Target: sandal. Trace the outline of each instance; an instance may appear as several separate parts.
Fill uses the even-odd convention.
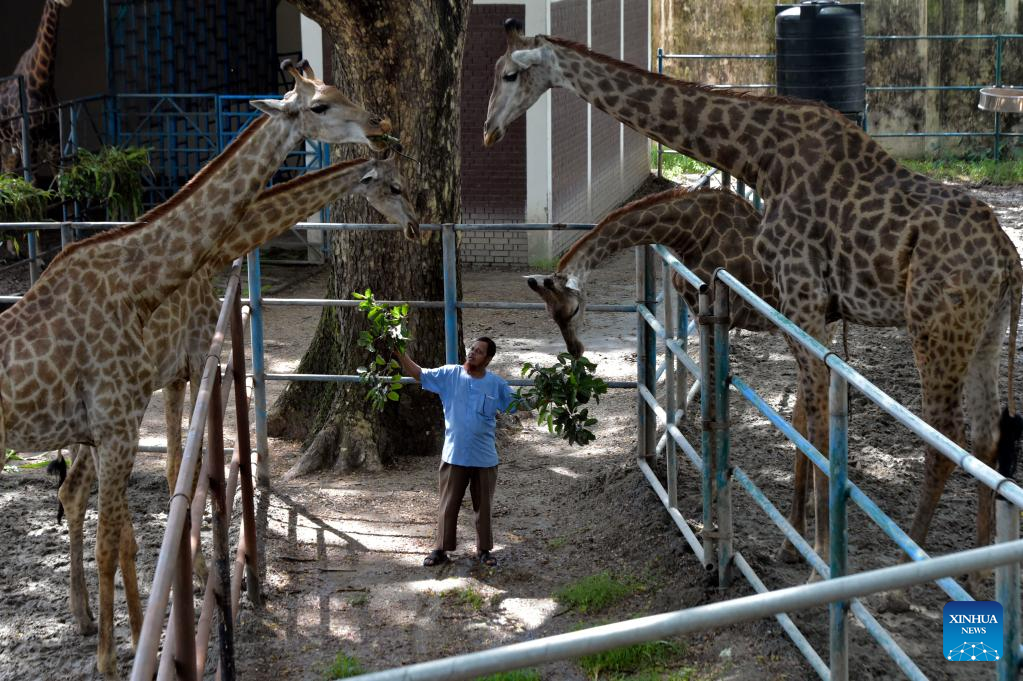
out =
[[[495,567],[498,562],[496,558],[492,555],[490,551],[485,551],[480,553],[479,553],[477,557],[480,563],[486,566],[491,567]]]
[[[445,551],[437,549],[434,549],[423,561],[423,565],[427,567],[437,566],[446,563],[450,560]]]

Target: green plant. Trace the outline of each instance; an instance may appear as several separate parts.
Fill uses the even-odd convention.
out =
[[[483,677],[478,677],[473,681],[541,681],[541,677],[537,671],[532,669],[516,670],[496,673]]]
[[[530,269],[534,271],[545,272],[551,272],[555,271],[559,260],[552,258],[541,258],[529,262]]]
[[[32,222],[44,220],[49,202],[55,198],[55,194],[48,190],[39,189],[19,176],[11,174],[0,174],[0,222]],[[0,244],[15,254],[21,254],[21,245],[17,237],[25,233],[0,232]]]
[[[592,398],[599,403],[599,396],[607,391],[607,383],[593,375],[596,365],[584,357],[573,357],[569,352],[558,354],[558,362],[550,367],[539,367],[529,363],[523,363],[522,375],[533,379],[535,385],[518,390],[516,396],[518,408],[536,409],[538,413],[538,425],[546,423],[549,432],[557,434],[573,444],[584,445],[594,440],[595,436],[589,428],[598,421],[588,415],[588,408],[582,407]]]
[[[6,458],[4,466],[4,471],[15,473],[28,470],[46,468],[51,462],[47,460],[35,461],[26,460],[20,456],[13,450],[8,449],[6,452]]]
[[[684,175],[704,174],[710,170],[711,166],[679,153],[672,153],[666,149],[662,157],[662,173],[665,178],[678,182],[682,180]],[[656,171],[657,163],[657,151],[655,147],[651,152],[651,169]]]
[[[637,581],[630,578],[617,578],[605,571],[576,581],[559,590],[554,596],[557,601],[581,613],[592,611],[598,611],[615,602],[643,589],[644,585]]]
[[[448,590],[441,593],[441,596],[446,599],[454,599],[458,604],[470,607],[474,611],[478,612],[482,610],[485,603],[485,599],[481,592],[470,586],[464,588]]]
[[[581,658],[577,661],[591,679],[599,679],[604,675],[610,678],[619,678],[628,673],[630,679],[660,679],[669,662],[684,653],[684,648],[679,644],[663,640],[659,640],[596,653]],[[683,670],[684,676],[678,676],[676,671],[671,678],[680,680],[690,678],[692,670]]]
[[[549,548],[553,550],[557,550],[566,544],[566,538],[562,537],[557,537],[549,540],[548,543]]]
[[[369,386],[366,399],[370,400],[377,411],[383,410],[388,401],[399,401],[399,391],[402,387],[400,365],[393,357],[394,352],[403,353],[410,338],[406,324],[409,308],[404,304],[389,307],[377,304],[370,289],[366,289],[364,293],[353,292],[353,298],[360,300],[358,308],[365,313],[371,326],[370,330],[361,332],[358,342],[359,347],[366,349],[373,357],[369,365],[358,367],[357,372],[361,377],[361,381]]]
[[[364,594],[359,594],[352,597],[348,602],[350,606],[355,607],[362,607],[368,604],[368,597]]]
[[[95,153],[80,148],[72,165],[61,170],[55,180],[56,189],[62,199],[77,201],[81,203],[105,206],[109,220],[135,220],[143,211],[143,176],[151,173],[149,150],[144,148],[107,146]]]
[[[346,678],[360,675],[364,673],[361,664],[357,659],[340,651],[331,665],[324,670],[324,677],[329,680],[331,679]]]

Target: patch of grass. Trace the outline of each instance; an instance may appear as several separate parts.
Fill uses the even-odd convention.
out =
[[[549,549],[556,550],[562,547],[567,543],[567,539],[563,537],[558,537],[550,539],[548,542],[547,541]]]
[[[710,166],[685,155],[677,153],[668,153],[666,148],[662,161],[663,177],[677,182],[682,179],[683,175],[703,174],[710,170]],[[651,170],[656,173],[657,163],[657,152],[655,146],[651,151]]]
[[[683,655],[685,650],[681,644],[660,640],[611,650],[579,658],[578,663],[591,679],[627,677],[631,681],[662,679],[665,672],[676,665],[670,663]],[[689,668],[681,669],[670,669],[672,674],[670,678],[679,681],[689,681],[695,671]]]
[[[358,676],[364,673],[361,664],[357,659],[340,651],[331,665],[324,670],[324,678],[328,680]]]
[[[526,669],[495,673],[484,677],[478,677],[473,681],[541,681],[541,677],[537,671],[532,669]]]
[[[643,584],[631,578],[616,578],[606,571],[598,574],[583,578],[570,584],[556,592],[555,599],[559,602],[581,613],[598,611],[617,601],[645,588]]]
[[[367,605],[369,600],[367,594],[359,594],[354,596],[348,600],[349,605],[353,607],[362,607]]]
[[[1017,184],[1023,182],[1023,160],[1011,160],[995,161],[991,159],[972,159],[936,158],[921,160],[904,160],[900,162],[909,169],[937,180],[1003,185]]]
[[[445,591],[440,594],[442,598],[455,600],[456,603],[470,608],[474,611],[479,612],[483,609],[486,599],[480,591],[470,586],[469,587],[454,589]]]

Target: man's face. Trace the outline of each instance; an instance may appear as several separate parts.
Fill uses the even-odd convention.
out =
[[[468,349],[466,357],[466,364],[476,371],[484,368],[489,364],[491,358],[487,357],[487,351],[488,347],[486,341],[475,341]]]

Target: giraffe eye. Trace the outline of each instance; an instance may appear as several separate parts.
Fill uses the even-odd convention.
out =
[[[502,77],[504,81],[509,82],[514,82],[517,78],[519,72],[513,72],[509,73],[505,73]]]
[[[392,184],[390,187],[390,192],[395,195],[400,195],[402,192],[401,187],[397,185]]]
[[[330,107],[326,104],[316,104],[318,105],[311,106],[310,109],[313,112],[317,114],[322,114]]]

